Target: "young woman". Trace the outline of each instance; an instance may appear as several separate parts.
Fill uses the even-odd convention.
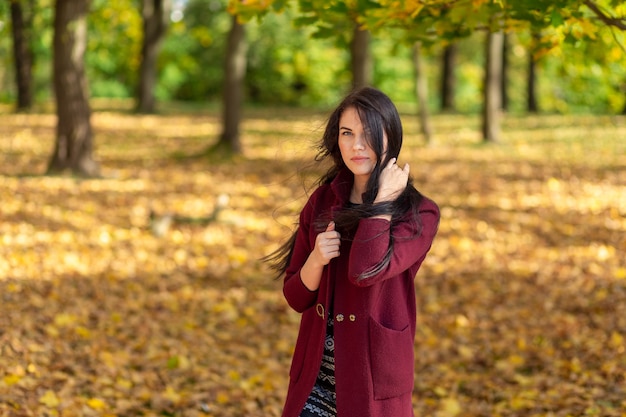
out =
[[[432,244],[439,223],[439,211],[436,204],[419,193],[412,184],[407,163],[401,168],[396,163],[402,144],[402,126],[396,107],[385,94],[373,88],[363,88],[350,93],[330,116],[323,136],[318,159],[332,158],[334,165],[321,180],[300,214],[298,229],[292,238],[273,258],[276,267],[284,276],[283,294],[291,307],[302,314],[301,323],[291,367],[289,388],[283,412],[284,417],[336,416],[343,417],[413,417],[412,394],[414,379],[414,341],[416,321],[414,278]]]

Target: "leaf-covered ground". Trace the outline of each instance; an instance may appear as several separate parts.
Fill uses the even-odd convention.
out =
[[[297,213],[319,169],[309,166],[324,115],[290,110],[249,111],[243,129],[245,156],[226,163],[197,156],[220,133],[216,113],[174,112],[158,116],[138,116],[102,108],[93,115],[97,152],[106,178],[94,180],[42,176],[54,139],[55,117],[49,113],[13,115],[5,107],[0,117],[0,416],[279,416],[299,317],[288,309],[281,295],[281,285],[258,259],[275,248],[289,235]],[[406,144],[401,160],[410,162],[417,187],[440,204],[443,219],[435,246],[417,278],[419,311],[415,372],[414,406],[417,416],[626,416],[626,120],[622,118],[579,116],[508,117],[505,124],[506,143],[496,146],[480,146],[476,117],[436,116],[436,143],[423,146],[413,116],[405,114]],[[210,224],[174,224],[160,237],[150,230],[149,211],[201,218],[213,211],[221,194],[229,197],[227,207]]]

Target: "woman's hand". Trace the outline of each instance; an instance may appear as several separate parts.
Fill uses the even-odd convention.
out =
[[[381,172],[379,180],[379,190],[374,202],[377,203],[395,200],[407,186],[409,175],[409,165],[407,162],[402,169],[396,164],[397,158],[392,158]]]
[[[302,268],[300,272],[301,279],[304,285],[311,291],[316,291],[319,287],[324,266],[328,264],[330,260],[339,256],[340,242],[340,234],[335,229],[335,223],[331,221],[328,225],[325,231],[317,235],[314,248]]]
[[[332,220],[328,225],[325,231],[317,235],[314,248],[312,254],[321,265],[327,265],[331,259],[338,257],[340,254],[340,234],[335,229],[335,224]]]

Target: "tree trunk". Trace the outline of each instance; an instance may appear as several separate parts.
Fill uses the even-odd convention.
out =
[[[501,114],[502,58],[503,32],[490,32],[487,37],[486,56],[486,63],[484,85],[483,127],[483,142],[499,142],[501,135]]]
[[[231,29],[228,35],[225,62],[225,80],[223,90],[223,130],[217,145],[219,147],[233,153],[242,153],[242,148],[240,138],[239,130],[243,100],[243,94],[244,84],[247,62],[247,48],[245,26],[237,21],[237,16],[233,16]]]
[[[508,35],[504,34],[502,44],[502,59],[501,94],[501,109],[505,112],[509,110],[509,98],[507,89],[508,83],[509,58],[510,40]]]
[[[167,29],[167,23],[169,18],[170,0],[142,0],[143,31],[144,35],[141,54],[142,58],[140,71],[137,106],[137,111],[141,113],[154,113],[156,104],[154,90],[157,79],[157,60],[160,46]]]
[[[359,26],[355,21],[352,40],[350,44],[352,80],[352,86],[354,89],[366,86],[371,85],[373,68],[369,45],[370,41],[370,32],[359,27]]]
[[[93,136],[90,118],[91,112],[88,99],[87,82],[84,69],[84,56],[87,39],[87,26],[86,17],[89,5],[88,0],[57,0],[55,6],[53,52],[53,77],[56,100],[57,126],[55,148],[47,170],[49,174],[62,172],[69,169],[76,175],[85,176],[97,176],[99,172],[99,166],[93,159]]]
[[[22,2],[18,0],[10,0],[10,7],[12,24],[15,71],[17,90],[17,109],[18,111],[31,109],[33,102],[32,77],[33,59],[34,55],[32,49],[31,41],[32,31],[32,23],[30,18],[25,18],[24,10],[22,6]],[[33,8],[32,3],[29,15],[32,16]]]
[[[539,109],[537,97],[537,84],[536,61],[534,57],[534,47],[535,43],[539,41],[539,36],[537,34],[533,34],[533,43],[529,51],[528,63],[527,82],[527,111],[530,113],[537,113]]]
[[[432,130],[428,108],[428,94],[427,79],[421,54],[421,42],[415,42],[413,49],[413,60],[416,84],[416,93],[419,109],[420,128],[426,143],[430,143],[432,138]]]
[[[458,49],[457,44],[450,44],[445,47],[442,58],[442,63],[443,69],[441,79],[441,110],[444,111],[452,112],[456,111],[455,95],[456,85],[456,80],[455,73],[457,53]]]

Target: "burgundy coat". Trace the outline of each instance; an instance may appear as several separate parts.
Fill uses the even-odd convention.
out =
[[[361,220],[352,240],[342,240],[339,257],[334,259],[324,269],[319,289],[310,292],[300,280],[300,270],[314,247],[317,232],[314,223],[320,214],[343,208],[350,194],[353,178],[349,171],[343,171],[329,184],[320,186],[311,196],[302,211],[291,262],[286,271],[283,290],[286,299],[291,307],[302,314],[300,328],[290,371],[290,382],[282,417],[298,417],[315,383],[320,367],[326,330],[328,307],[331,302],[334,319],[336,400],[338,417],[413,417],[412,394],[414,379],[414,344],[416,317],[414,278],[432,243],[438,227],[439,213],[437,205],[425,197],[419,209],[421,232],[415,237],[416,227],[412,222],[399,223],[392,232],[395,237],[394,252],[390,263],[386,269],[373,277],[360,281],[356,279],[360,274],[379,262],[387,251],[390,237],[388,220],[370,218]]]

